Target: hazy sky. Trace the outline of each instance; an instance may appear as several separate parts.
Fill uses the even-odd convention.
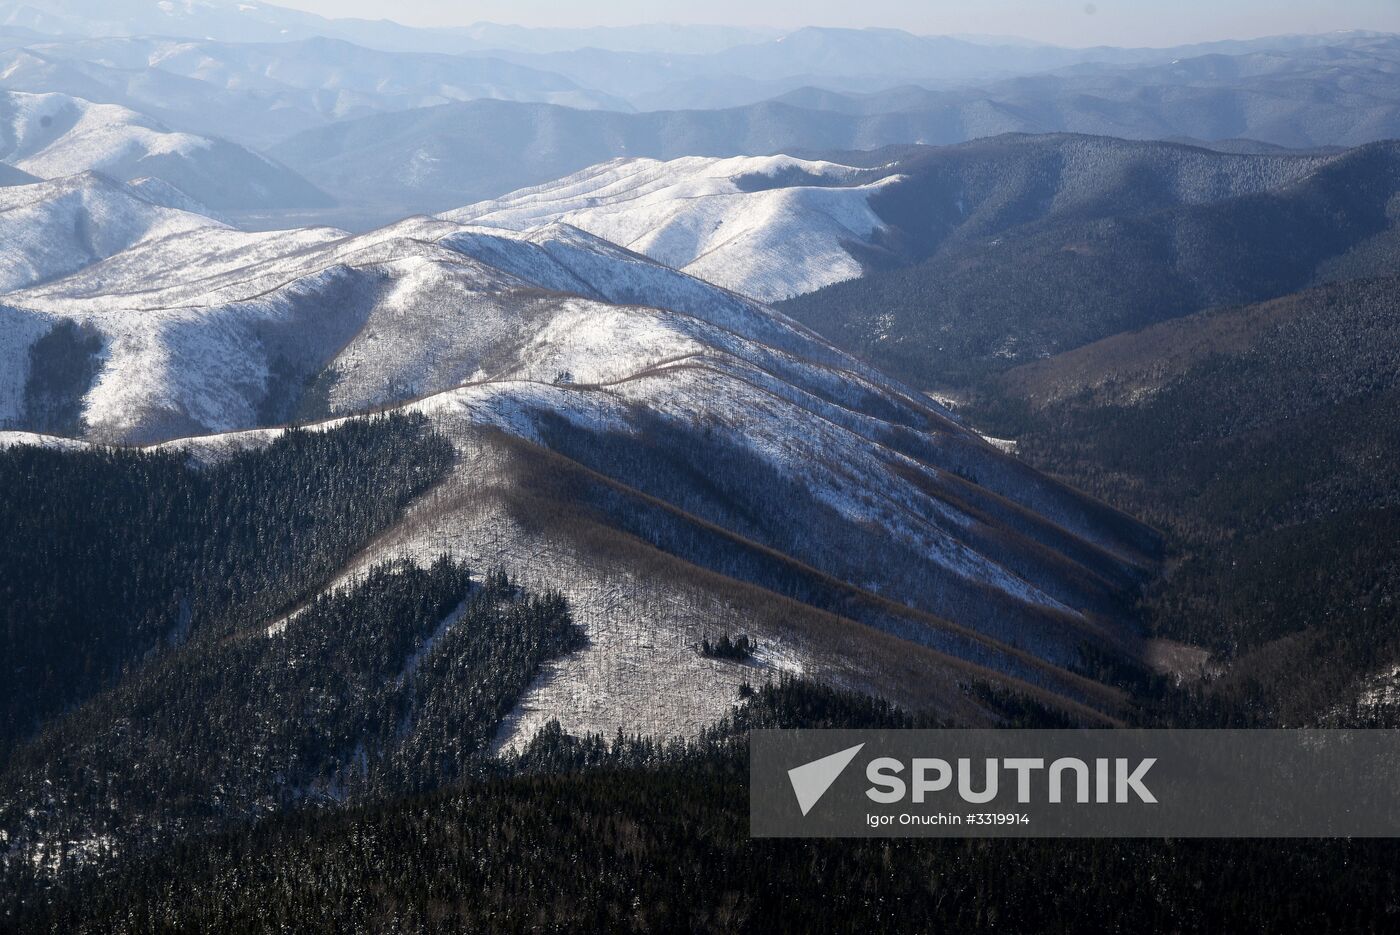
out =
[[[1355,28],[1400,32],[1400,0],[1079,0],[736,0],[677,2],[673,0],[276,0],[280,5],[313,11],[322,15],[387,18],[415,25],[464,25],[479,21],[562,26],[619,25],[646,22],[712,23],[790,27],[808,25],[897,27],[924,34],[965,33],[1012,35],[1061,44],[1169,45],[1192,41]]]

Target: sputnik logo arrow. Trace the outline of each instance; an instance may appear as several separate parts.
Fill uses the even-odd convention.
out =
[[[803,816],[807,815],[865,745],[857,745],[789,770],[788,774]]]

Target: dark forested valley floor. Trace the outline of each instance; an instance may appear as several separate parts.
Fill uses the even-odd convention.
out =
[[[1082,932],[1092,911],[1094,932],[1270,931],[1385,931],[1400,918],[1400,861],[1389,842],[1307,841],[785,841],[748,838],[744,730],[772,726],[904,726],[916,723],[888,707],[801,681],[759,688],[750,704],[694,744],[664,748],[633,739],[576,744],[546,732],[511,772],[424,795],[325,813],[307,809],[266,821],[254,830],[199,839],[102,872],[77,872],[58,893],[41,891],[32,877],[16,881],[30,910],[18,920],[26,931],[433,932],[472,931],[926,931],[952,928],[1023,932]],[[1038,724],[1034,712],[1021,711],[1013,723]]]

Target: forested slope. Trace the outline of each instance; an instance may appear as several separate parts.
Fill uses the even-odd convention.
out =
[[[1400,566],[1393,547],[1400,538],[1400,488],[1393,462],[1400,445],[1400,306],[1394,277],[1329,285],[1263,304],[1215,310],[1126,334],[1004,374],[968,415],[1017,439],[1023,458],[1168,530],[1177,559],[1169,575],[1147,593],[1146,622],[1157,634],[1208,648],[1227,669],[1211,687],[1247,722],[1304,724],[1335,716],[1360,694],[1368,677],[1400,659],[1395,627],[1400,606]]]
[[[202,471],[191,467],[180,453],[112,450],[64,451],[20,444],[0,450],[0,487],[26,495],[0,498],[0,653],[7,671],[0,683],[0,752],[31,735],[47,718],[110,686],[142,659],[196,639],[218,639],[291,606],[321,584],[447,469],[453,455],[444,440],[424,434],[422,418],[394,416],[373,422],[352,422],[332,432],[290,432],[264,450],[238,454]]]
[[[990,205],[963,222],[957,212],[938,208],[951,194],[936,171],[922,187],[881,193],[895,204],[873,206],[893,218],[924,212],[948,229],[917,228],[909,220],[894,226],[905,252],[928,257],[915,265],[881,271],[782,303],[782,309],[842,345],[909,379],[929,387],[965,386],[987,375],[1129,330],[1216,306],[1265,300],[1322,282],[1389,273],[1396,255],[1395,217],[1390,206],[1400,187],[1400,150],[1394,143],[1375,143],[1332,158],[1222,155],[1242,171],[1262,172],[1261,158],[1306,171],[1299,175],[1278,175],[1232,191],[1198,169],[1172,174],[1143,162],[1116,167],[1109,161],[1100,179],[1070,186],[1044,141],[1028,141],[1018,167],[1029,183],[1001,185]],[[1203,186],[1194,198],[1182,197],[1181,184]]]
[[[347,562],[402,516],[403,506],[442,479],[455,454],[420,416],[391,415],[313,431],[289,430],[274,441],[195,467],[186,453],[111,449],[64,451],[19,444],[0,451],[0,473],[30,497],[7,499],[2,579],[5,583],[5,751],[0,760],[0,832],[8,856],[58,873],[70,862],[140,854],[186,837],[238,826],[290,808],[323,808],[396,797],[488,771],[499,726],[547,661],[581,647],[584,637],[557,593],[528,594],[497,572],[476,577],[457,560],[383,562],[344,578]]]
[[[164,928],[328,932],[363,929],[424,932],[577,930],[746,932],[927,931],[931,920],[971,930],[1070,931],[1081,929],[1086,906],[1094,906],[1103,930],[1149,932],[1226,928],[1384,929],[1395,915],[1389,896],[1400,883],[1393,845],[1382,841],[1164,841],[907,840],[853,841],[760,840],[748,837],[745,732],[758,727],[934,727],[885,705],[797,680],[757,688],[748,703],[693,744],[663,747],[634,738],[594,739],[592,765],[579,769],[572,746],[547,731],[519,765],[525,772],[419,798],[351,809],[333,816],[307,812],[267,822],[254,832],[207,839],[106,875],[80,874],[58,900],[44,901],[35,876],[19,873],[8,881],[32,909],[15,918],[31,932],[142,932]],[[1007,723],[1022,726],[1060,726],[1032,706]]]

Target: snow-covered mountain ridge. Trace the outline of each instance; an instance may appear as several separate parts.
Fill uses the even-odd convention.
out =
[[[62,179],[0,188],[0,292],[7,292],[73,273],[140,243],[204,229],[226,229],[225,225],[204,214],[185,209],[198,207],[179,192],[148,180],[127,186],[96,173],[86,173]]]
[[[520,231],[548,222],[565,222],[698,277],[768,302],[786,298],[861,275],[863,268],[849,247],[868,244],[883,225],[868,204],[870,196],[899,177],[829,162],[772,156],[725,158],[689,157],[662,162],[654,159],[617,159],[562,179],[444,214],[443,218]]]
[[[564,662],[513,723],[525,734],[543,716],[558,716],[570,729],[648,728],[687,732],[713,719],[734,696],[728,679],[699,678],[691,649],[704,620],[723,619],[774,639],[773,665],[804,667],[916,701],[911,692],[931,691],[948,701],[974,672],[1017,681],[1069,704],[1111,708],[1110,694],[1068,671],[1085,641],[1130,647],[1121,617],[1124,596],[1152,558],[1151,534],[1004,456],[918,394],[852,358],[768,307],[560,223],[517,232],[420,217],[355,237],[328,227],[252,234],[145,201],[122,186],[91,176],[66,183],[89,199],[100,193],[146,221],[120,247],[74,257],[69,274],[53,273],[0,298],[0,416],[21,431],[38,429],[34,369],[65,363],[66,391],[86,438],[111,442],[171,442],[205,454],[267,440],[265,426],[405,405],[429,415],[457,444],[460,462],[452,481],[363,559],[448,550],[544,579],[561,561],[581,569],[565,589],[583,608],[594,643]],[[608,589],[642,557],[675,564],[674,574],[693,583],[623,599]],[[521,528],[516,513],[522,498],[548,501],[551,515],[575,518],[555,529]],[[889,683],[902,647],[916,647],[924,687]],[[623,651],[629,640],[664,645],[665,665],[640,665]],[[788,614],[761,612],[782,580],[799,595]],[[849,642],[874,637],[883,649],[863,657]],[[613,544],[601,554],[586,541],[599,535]],[[619,636],[617,606],[630,622]],[[809,628],[837,627],[839,638]]]
[[[93,171],[125,181],[154,176],[210,207],[310,206],[327,203],[325,196],[291,170],[247,149],[224,140],[172,130],[138,112],[113,104],[99,104],[65,94],[0,91],[0,161],[37,179],[56,179]]]

